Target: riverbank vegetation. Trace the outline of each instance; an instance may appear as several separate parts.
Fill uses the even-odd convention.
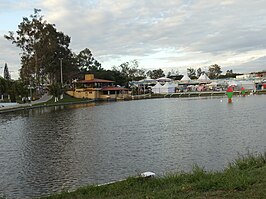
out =
[[[265,176],[266,170],[266,153],[258,155],[249,155],[240,157],[228,165],[229,166],[220,172],[211,171],[207,172],[203,169],[195,165],[193,169],[190,173],[178,172],[163,177],[147,178],[141,178],[131,177],[124,181],[102,186],[87,186],[70,193],[66,192],[48,197],[45,199],[66,199],[109,198],[113,199],[118,198],[193,198],[266,198],[266,180]]]
[[[20,80],[14,80],[2,78],[0,75],[0,101],[7,102],[20,102],[21,100],[21,96],[23,96],[27,95],[27,89],[24,85]]]

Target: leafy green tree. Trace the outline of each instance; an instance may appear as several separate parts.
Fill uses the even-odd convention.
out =
[[[5,63],[4,72],[4,77],[6,80],[10,80],[11,78],[11,76],[8,69],[7,63]]]
[[[233,74],[233,70],[231,69],[232,70],[227,70],[226,72],[226,76],[227,75],[229,76]]]
[[[64,61],[63,75],[66,80],[72,77],[69,77],[68,72],[77,71],[77,67],[74,61],[74,57],[72,53],[69,48],[70,41],[70,37],[61,32],[59,32],[55,29],[55,25],[47,23],[40,14],[41,10],[37,9],[34,9],[34,14],[29,17],[31,18],[24,17],[22,22],[18,25],[18,29],[15,33],[10,31],[8,35],[5,35],[5,38],[10,41],[22,50],[21,62],[22,66],[20,70],[20,75],[22,80],[27,84],[32,84],[39,85],[45,81],[52,82],[58,82],[60,79],[60,64],[59,60],[61,57]]]
[[[147,76],[148,76],[153,79],[157,79],[158,78],[166,76],[165,75],[163,70],[161,69],[156,69],[151,71],[150,69],[147,73],[146,72]]]
[[[3,94],[7,92],[7,86],[8,88],[7,84],[7,80],[1,77],[0,78],[0,94]]]
[[[237,75],[241,75],[237,73],[234,73],[232,69],[231,70],[227,70],[225,75],[219,75],[218,79],[219,77],[219,79],[228,78],[236,78]]]
[[[176,72],[174,69],[170,69],[172,70],[168,72],[167,75],[168,78],[173,77],[175,77],[179,75],[179,71],[177,68]]]
[[[61,90],[61,85],[59,83],[55,83],[55,84],[50,85],[49,90],[51,95],[53,95],[55,97],[59,97],[63,92],[62,88]]]
[[[22,99],[20,98],[22,97],[26,97],[27,95],[27,89],[24,85],[20,80],[8,80],[1,77],[0,78],[0,94],[3,95],[9,95],[12,102],[14,102]]]
[[[117,67],[115,65],[112,69],[115,80],[115,81],[120,83],[120,85],[127,85],[129,81],[137,81],[146,77],[145,75],[145,71],[144,69],[140,69],[138,64],[137,60],[133,60],[133,61],[123,63]]]
[[[80,71],[85,72],[96,73],[100,71],[103,71],[103,68],[102,68],[100,63],[94,58],[91,51],[87,48],[86,48],[80,52],[77,56],[77,63],[79,67]]]
[[[93,73],[96,78],[109,79],[110,79],[110,77],[106,77],[107,71],[102,68],[101,63],[96,60],[93,56],[91,50],[87,48],[83,49],[85,50],[80,51],[80,52],[76,57],[76,59],[77,65],[81,73]]]
[[[221,70],[221,66],[220,66],[216,64],[209,66],[209,68],[208,75],[210,79],[214,79],[219,77],[222,72]]]
[[[197,71],[197,77],[200,77],[201,74],[204,73],[201,68],[198,68]]]
[[[195,69],[190,67],[191,68],[187,68],[187,73],[188,77],[192,78],[191,79],[196,77],[196,70]]]

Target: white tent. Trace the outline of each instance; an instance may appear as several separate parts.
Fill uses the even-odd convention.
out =
[[[162,87],[162,86],[158,81],[155,86],[151,87],[152,88],[152,92],[155,94],[158,93],[156,94],[161,93]]]
[[[161,93],[175,93],[175,88],[176,86],[174,84],[167,82],[162,86],[160,94]]]
[[[188,82],[192,80],[187,76],[189,75],[185,74],[180,81],[184,82]]]
[[[208,76],[204,73],[202,73],[198,79],[199,81],[204,82],[209,82],[210,80]]]

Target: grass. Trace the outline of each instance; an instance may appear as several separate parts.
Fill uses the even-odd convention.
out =
[[[85,199],[89,198],[98,199],[107,198],[111,199],[134,198],[154,199],[165,198],[241,198],[266,198],[266,153],[258,155],[253,155],[241,156],[230,164],[222,172],[207,172],[203,169],[195,165],[192,171],[189,173],[178,172],[158,178],[142,178],[130,177],[126,180],[112,184],[100,186],[93,185],[81,188],[73,192],[69,193],[66,192],[48,197],[45,199]]]

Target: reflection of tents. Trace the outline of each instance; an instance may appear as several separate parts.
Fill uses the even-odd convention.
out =
[[[198,79],[198,81],[205,82],[209,82],[210,80],[208,76],[204,73],[202,73]]]
[[[184,82],[188,82],[192,80],[187,76],[189,75],[185,74],[180,81]]]
[[[155,94],[158,93],[156,94],[161,93],[162,86],[158,81],[155,86],[151,87],[152,88],[152,92]]]
[[[161,87],[161,89],[160,93],[175,93],[175,88],[176,86],[174,84],[167,82]]]

